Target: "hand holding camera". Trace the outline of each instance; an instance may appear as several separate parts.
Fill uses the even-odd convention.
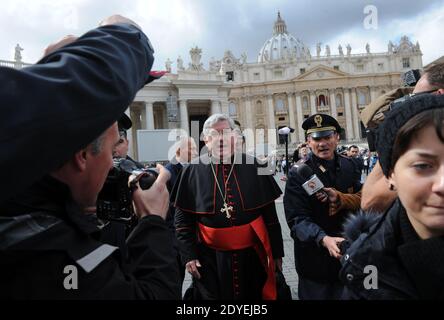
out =
[[[159,170],[159,174],[157,178],[154,182],[149,189],[143,190],[140,186],[133,190],[133,201],[136,215],[140,218],[149,215],[157,215],[165,219],[168,211],[169,205],[169,194],[167,190],[166,184],[170,177],[170,173],[162,165],[158,164],[157,169]],[[130,180],[135,178],[133,175]]]

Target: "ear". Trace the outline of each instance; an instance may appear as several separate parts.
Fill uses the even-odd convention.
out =
[[[204,136],[203,139],[204,143],[208,146],[209,145],[211,141],[211,137],[207,136]]]
[[[87,149],[83,149],[74,154],[73,159],[73,163],[75,168],[80,171],[85,171],[87,164],[86,165],[88,155],[88,151]]]
[[[336,139],[339,144],[340,138],[340,137],[339,133],[336,133]]]
[[[388,184],[388,188],[390,188],[390,185],[393,185],[396,189],[397,187],[396,182],[396,178],[394,173],[395,172],[391,171],[388,178],[386,180]]]

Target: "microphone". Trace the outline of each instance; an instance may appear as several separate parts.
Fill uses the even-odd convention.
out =
[[[305,181],[302,185],[302,186],[309,196],[310,196],[318,192],[320,192],[327,196],[327,194],[322,190],[324,186],[321,180],[320,180],[309,166],[303,163],[296,166],[296,173]]]

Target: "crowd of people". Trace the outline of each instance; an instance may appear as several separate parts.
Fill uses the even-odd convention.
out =
[[[282,277],[283,239],[275,201],[282,193],[272,173],[258,174],[267,164],[243,152],[244,139],[240,126],[227,115],[214,113],[204,123],[202,135],[206,151],[198,153],[196,141],[189,137],[181,137],[175,145],[175,155],[166,167],[159,165],[150,186],[143,185],[150,176],[142,165],[128,156],[128,140],[126,132],[132,124],[124,112],[141,87],[160,77],[151,71],[155,52],[140,26],[126,18],[116,15],[106,19],[95,29],[78,38],[68,37],[48,47],[43,58],[35,65],[19,70],[0,67],[2,107],[2,149],[9,151],[0,155],[2,168],[20,167],[20,170],[3,170],[4,185],[0,197],[0,299],[59,299],[274,300],[284,298]],[[286,220],[294,243],[295,269],[299,277],[298,294],[300,300],[372,299],[444,299],[444,124],[444,64],[438,64],[426,70],[409,96],[397,96],[392,92],[377,100],[363,115],[363,122],[377,134],[374,151],[353,145],[339,150],[341,127],[336,119],[327,114],[313,114],[302,123],[307,140],[297,147],[291,159],[281,158],[278,167],[287,173],[283,201]],[[135,218],[126,224],[96,217],[97,200],[116,159],[126,159],[134,165],[128,173],[129,207]],[[186,271],[192,276],[192,283],[182,297],[182,287]],[[368,267],[377,271],[376,283],[368,283]],[[109,201],[109,209],[117,214],[121,208]],[[27,163],[36,153],[40,154],[31,169]],[[118,204],[125,200],[118,189],[116,199]],[[369,175],[363,185],[362,174]]]

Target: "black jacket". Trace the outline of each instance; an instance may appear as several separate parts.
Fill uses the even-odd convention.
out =
[[[37,64],[19,70],[0,66],[0,94],[2,115],[0,119],[0,143],[3,149],[9,152],[0,152],[0,167],[8,169],[1,172],[0,202],[25,189],[45,175],[63,164],[76,152],[92,141],[118,120],[134,99],[135,95],[150,79],[149,74],[154,60],[153,53],[146,35],[137,28],[126,24],[99,27],[90,31],[82,36],[76,41],[57,50],[41,59]],[[52,143],[41,143],[50,137]],[[10,170],[9,168],[20,168],[20,170]]]
[[[330,256],[327,250],[320,243],[324,236],[340,236],[342,232],[342,226],[347,212],[341,211],[330,217],[328,203],[322,203],[318,201],[315,195],[309,196],[301,185],[305,182],[292,167],[289,174],[284,197],[284,206],[287,222],[294,240],[295,264],[299,276],[322,282],[333,282],[338,280],[337,275],[340,269],[340,264],[338,260]],[[355,193],[361,190],[360,171],[353,159],[335,154],[335,167],[333,171],[327,169],[324,162],[311,153],[305,162],[313,171],[323,183],[325,187],[332,187],[343,193]]]
[[[141,219],[127,240],[128,260],[123,264],[117,248],[98,241],[100,234],[96,215],[85,215],[72,200],[67,186],[50,177],[46,177],[25,192],[11,200],[0,205],[0,291],[0,298],[27,299],[180,299],[179,278],[175,265],[170,233],[165,222],[159,216],[149,216]],[[65,272],[65,266],[75,266],[78,274],[78,290],[65,290],[64,282],[69,274]]]
[[[169,172],[171,176],[167,183],[167,187],[170,195],[172,191],[177,179],[178,178],[183,167],[184,166],[180,163],[176,161],[170,161],[165,167]],[[174,220],[175,214],[175,209],[173,205],[173,199],[170,199],[170,203],[169,212],[166,220],[168,225],[171,229],[174,234],[175,232]]]
[[[412,226],[401,203],[397,200],[385,214],[377,214],[361,213],[357,216],[350,219],[345,226],[345,235],[350,241],[354,241],[343,256],[341,262],[343,266],[340,273],[340,278],[346,286],[343,299],[444,299],[444,237],[438,237],[425,240],[420,240]],[[366,266],[375,266],[374,270],[365,270]],[[370,278],[376,269],[377,278]],[[374,279],[376,279],[377,289],[374,285]]]

